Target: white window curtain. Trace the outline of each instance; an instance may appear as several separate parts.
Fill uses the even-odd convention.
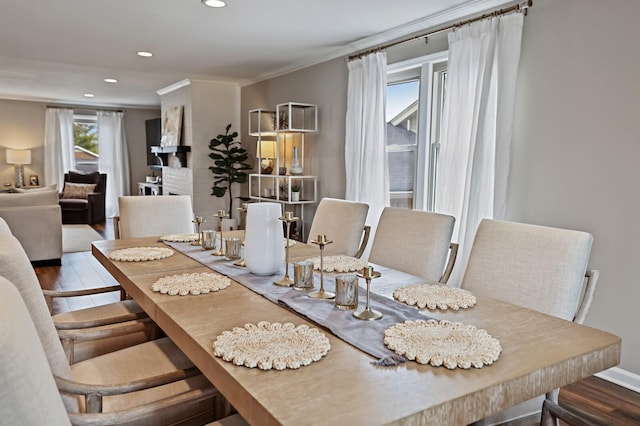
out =
[[[107,174],[107,183],[105,205],[105,211],[106,217],[112,217],[118,214],[118,196],[130,195],[130,173],[128,153],[124,125],[124,112],[98,111],[97,114],[98,136],[99,152],[99,172]]]
[[[449,282],[453,285],[459,285],[464,273],[477,227],[482,218],[504,219],[505,210],[517,73],[520,56],[523,14],[518,13],[477,22],[449,34],[449,54],[447,92],[443,114],[441,146],[437,179],[436,211],[452,215],[456,218],[453,239],[461,245],[455,267]]]
[[[385,52],[377,52],[349,62],[348,89],[346,120],[345,158],[346,176],[346,199],[366,203],[370,206],[366,224],[372,226],[372,234],[374,234],[375,226],[384,207],[389,206],[389,188],[387,156],[385,146],[385,103],[387,80],[387,61]]]
[[[75,168],[74,145],[73,120],[73,110],[64,108],[46,108],[45,115],[44,167],[44,182],[46,186],[57,184],[59,190],[63,190],[64,178],[64,173]]]

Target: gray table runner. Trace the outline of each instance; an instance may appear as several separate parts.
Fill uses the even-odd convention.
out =
[[[184,243],[165,242],[166,244],[215,271],[225,275],[271,301],[292,310],[317,324],[326,328],[342,340],[378,359],[376,365],[394,365],[405,360],[386,348],[383,340],[384,332],[387,328],[407,320],[428,319],[419,310],[393,300],[390,296],[394,288],[425,281],[409,274],[381,267],[375,269],[382,273],[381,277],[371,281],[371,308],[382,313],[383,317],[379,320],[371,321],[361,321],[352,316],[354,311],[343,311],[335,308],[333,300],[326,300],[309,298],[305,293],[291,288],[274,285],[273,281],[284,276],[284,264],[278,273],[272,276],[258,276],[251,273],[245,268],[236,266],[222,257],[212,256],[210,251],[204,251],[199,247]],[[364,309],[366,302],[366,283],[360,279],[359,294],[359,305],[356,311]],[[324,274],[324,286],[326,291],[335,292],[334,274]],[[316,291],[320,283],[320,273],[315,271],[314,280]],[[374,293],[377,288],[382,289],[385,296]],[[290,276],[292,277],[292,267],[290,267]]]

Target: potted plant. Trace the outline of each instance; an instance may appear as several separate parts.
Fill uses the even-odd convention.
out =
[[[300,191],[301,187],[298,185],[294,184],[291,188],[291,200],[292,202],[296,202],[300,201]]]
[[[208,156],[214,160],[214,166],[208,167],[214,175],[214,180],[211,195],[221,198],[228,194],[228,209],[229,217],[232,218],[233,204],[232,185],[235,183],[242,184],[247,182],[248,175],[245,171],[251,169],[251,166],[246,162],[249,157],[248,152],[242,147],[240,142],[234,139],[239,135],[235,131],[229,134],[232,125],[228,124],[225,130],[225,134],[220,134],[209,142],[209,149],[213,151]],[[247,202],[249,200],[245,197],[235,197]]]

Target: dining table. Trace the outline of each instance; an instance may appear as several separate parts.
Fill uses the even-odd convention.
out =
[[[390,366],[377,365],[375,357],[337,336],[326,325],[321,325],[268,296],[277,291],[291,291],[272,284],[284,270],[267,279],[258,292],[243,284],[233,268],[247,278],[252,274],[222,257],[211,256],[199,247],[184,243],[167,244],[156,237],[96,241],[92,243],[92,254],[199,369],[248,423],[259,425],[466,425],[505,409],[620,364],[621,339],[611,333],[543,314],[534,310],[476,295],[477,303],[469,309],[414,309],[420,317],[470,324],[486,331],[500,342],[501,351],[496,361],[481,368],[449,368],[418,363],[410,360]],[[322,359],[296,369],[266,370],[236,365],[214,355],[213,343],[223,332],[263,321],[307,326],[318,329],[328,338],[330,349]],[[215,268],[231,278],[230,286],[207,294],[178,296],[152,291],[153,283],[166,276],[188,273],[211,273]],[[419,278],[375,264],[382,277],[371,282],[371,291],[404,308],[409,308],[392,299],[393,289],[411,284],[426,283]],[[170,257],[149,261],[132,262],[111,260],[110,254],[116,250],[134,247],[171,247],[174,252]],[[317,253],[312,245],[298,243],[291,247],[290,261]],[[313,300],[325,308],[333,301]],[[325,274],[329,282],[335,274]],[[339,311],[350,316],[353,311]]]

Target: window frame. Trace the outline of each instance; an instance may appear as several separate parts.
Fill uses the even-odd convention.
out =
[[[387,65],[387,85],[400,83],[413,80],[419,80],[418,115],[418,129],[415,148],[416,152],[414,175],[413,198],[413,209],[430,211],[434,211],[435,189],[438,156],[440,144],[440,129],[443,94],[442,79],[442,73],[446,73],[448,58],[448,50]],[[388,148],[387,152],[395,151]],[[391,198],[397,194],[390,194]],[[434,127],[433,123],[438,123]]]

